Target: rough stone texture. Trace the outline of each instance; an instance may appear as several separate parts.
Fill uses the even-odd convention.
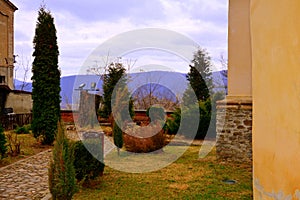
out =
[[[48,150],[31,157],[12,164],[2,168],[0,168],[0,199],[41,199],[49,193],[48,186],[48,167],[51,154],[51,150]]]
[[[48,169],[51,156],[52,158],[52,153],[51,149],[45,151],[30,157],[11,164],[7,166],[0,168],[0,200],[5,199],[9,200],[18,199],[38,199],[47,200],[51,198],[48,187]],[[109,139],[105,137],[104,144],[104,155],[108,154],[111,151],[115,148],[114,144]],[[72,140],[78,140],[83,137],[74,131],[67,131],[67,137]]]
[[[75,123],[81,127],[90,126],[93,128],[94,125],[98,124],[95,107],[95,104],[96,98],[99,98],[99,95],[92,94],[88,93],[89,92],[85,90],[81,90],[80,93],[80,100],[79,113],[77,123],[75,120]]]
[[[251,99],[231,99],[227,100],[219,101],[217,105],[217,143],[216,145],[217,157],[219,161],[223,161],[231,163],[243,163],[252,166],[252,103]]]

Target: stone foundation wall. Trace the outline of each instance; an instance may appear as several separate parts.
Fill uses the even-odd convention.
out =
[[[239,99],[229,99],[223,100],[218,102],[217,107],[217,145],[216,143],[217,158],[219,161],[223,161],[231,163],[243,163],[247,164],[252,165],[252,102],[251,98],[247,98]]]

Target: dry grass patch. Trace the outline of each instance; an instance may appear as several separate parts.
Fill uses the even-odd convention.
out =
[[[74,200],[87,199],[174,199],[252,199],[252,175],[249,169],[237,166],[231,166],[217,163],[215,157],[215,149],[204,159],[198,159],[199,146],[191,146],[178,160],[164,168],[156,171],[145,173],[129,173],[118,171],[106,166],[103,177],[101,177],[94,182],[90,188],[82,188],[80,192],[74,196]],[[238,182],[232,185],[221,182],[225,179],[233,179]],[[136,159],[123,154],[126,159]],[[164,152],[165,154],[169,153],[167,148]],[[126,162],[121,164],[126,164]]]
[[[184,190],[188,189],[189,185],[187,184],[183,184],[173,183],[175,184],[170,184],[169,187],[173,189]]]
[[[0,167],[2,167],[13,163],[22,159],[27,158],[41,152],[46,150],[50,148],[52,148],[52,146],[45,145],[41,145],[31,134],[18,134],[17,137],[17,139],[20,143],[20,154],[15,156],[11,155],[10,154],[10,150],[8,147],[8,156],[0,161]],[[13,132],[10,132],[6,131],[5,134],[10,134]]]

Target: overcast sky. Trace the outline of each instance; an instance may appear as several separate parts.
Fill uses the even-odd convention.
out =
[[[110,0],[88,0],[84,1],[64,0],[45,0],[46,7],[50,10],[54,18],[57,31],[58,42],[60,54],[59,63],[63,76],[78,74],[82,65],[94,50],[102,44],[114,39],[125,32],[146,28],[155,28],[166,29],[182,35],[197,43],[202,48],[206,49],[212,58],[213,63],[216,67],[220,67],[219,59],[221,54],[227,57],[227,20],[228,0],[126,0],[122,1]],[[43,1],[35,0],[10,0],[19,8],[15,13],[15,54],[18,55],[16,67],[17,73],[17,78],[22,79],[23,73],[20,66],[23,60],[24,66],[29,59],[32,63],[33,40],[37,17],[39,8]],[[155,50],[143,51],[131,53],[126,56],[126,59],[137,60],[135,67],[157,64],[166,66],[175,71],[188,72],[188,64],[178,57],[168,53]],[[161,36],[162,42],[156,37],[157,43],[166,43],[165,39]],[[180,44],[180,40],[174,43]],[[182,48],[179,44],[178,48]]]

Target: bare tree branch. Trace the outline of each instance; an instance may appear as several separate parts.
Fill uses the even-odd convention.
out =
[[[23,55],[22,54],[20,63],[18,63],[17,68],[15,70],[15,75],[19,69],[22,69],[24,75],[23,76],[22,81],[21,79],[22,83],[20,89],[22,91],[30,84],[27,81],[27,80],[29,73],[30,72],[32,67],[31,66],[31,62],[32,64],[30,57],[25,57],[25,59]],[[16,88],[16,85],[15,86]]]

